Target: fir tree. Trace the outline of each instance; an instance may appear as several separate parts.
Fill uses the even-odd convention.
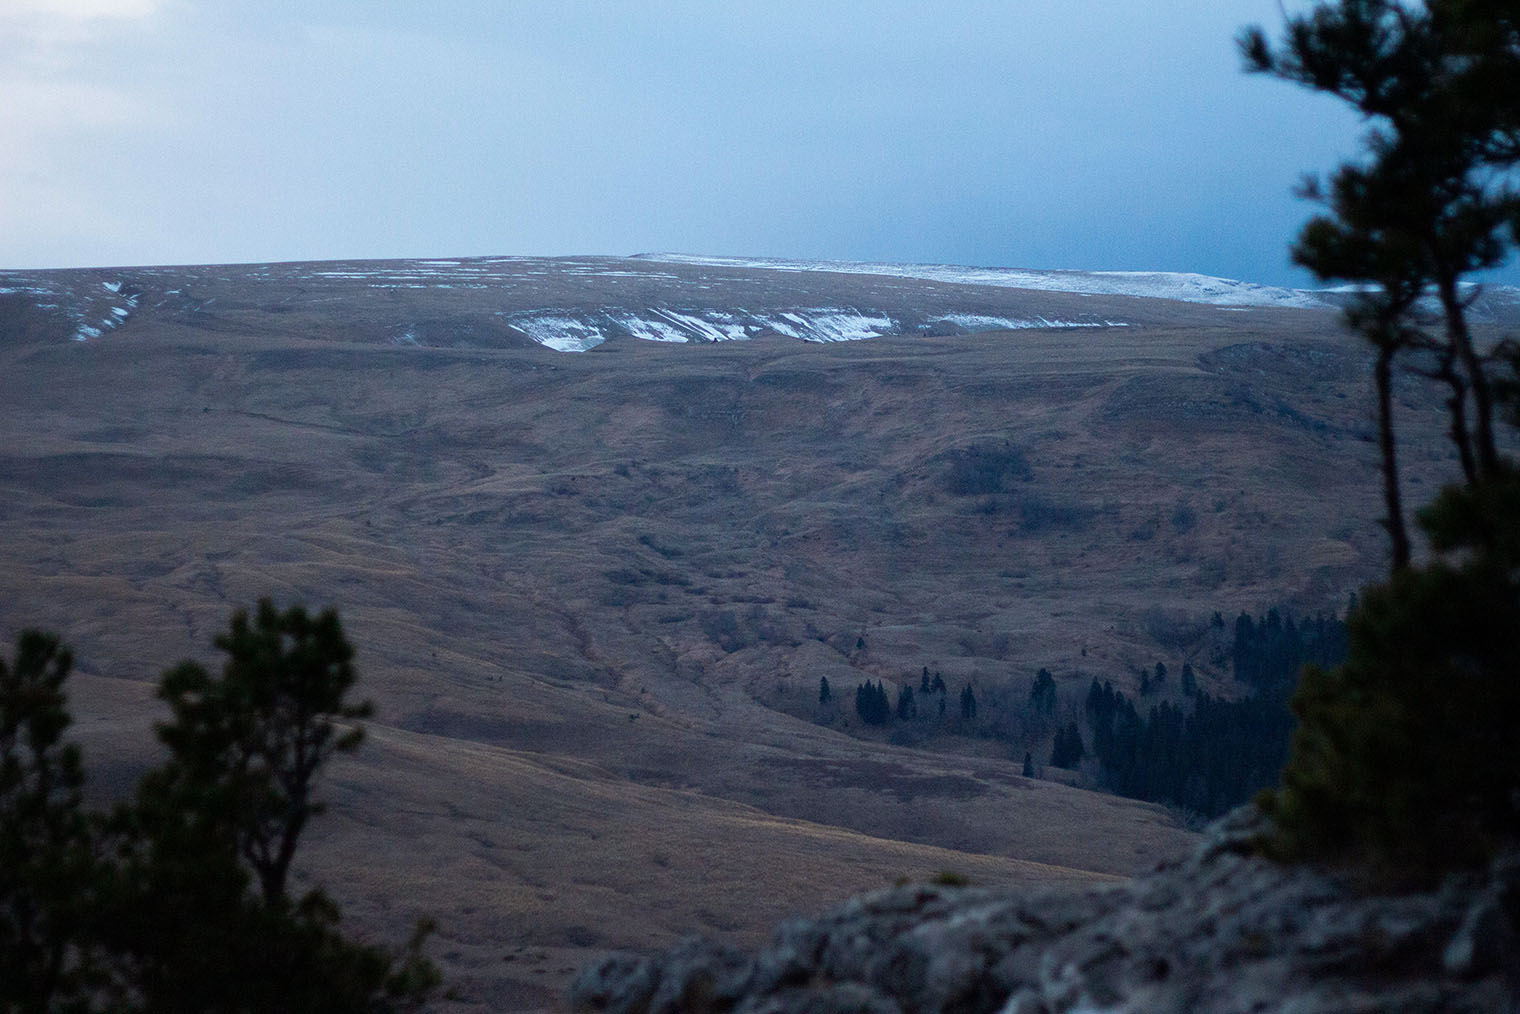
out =
[[[909,721],[915,718],[917,714],[917,708],[914,691],[911,685],[904,684],[899,690],[896,711],[898,719],[902,721]]]
[[[1029,695],[1029,704],[1036,713],[1049,717],[1054,713],[1057,701],[1056,687],[1052,674],[1042,667],[1037,673]]]
[[[1075,722],[1071,722],[1057,732],[1050,762],[1052,766],[1067,769],[1075,768],[1085,755],[1085,748],[1078,728]]]
[[[960,694],[960,709],[962,719],[968,721],[975,719],[977,712],[977,701],[972,687],[968,684]]]

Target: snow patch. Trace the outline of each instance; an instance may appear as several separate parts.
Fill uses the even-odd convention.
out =
[[[682,340],[685,341],[688,334],[709,341],[723,340],[724,335],[701,318],[669,310],[656,309],[651,310],[676,327],[682,335]]]
[[[881,336],[894,330],[893,321],[888,317],[866,315],[852,309],[821,308],[791,312],[784,312],[776,316],[756,317],[777,333],[807,341],[819,343],[862,340]]]
[[[619,324],[634,337],[643,340],[664,342],[683,343],[688,342],[688,336],[683,330],[664,321],[645,319],[629,314],[612,318],[613,322]]]
[[[605,342],[607,337],[595,327],[574,318],[562,316],[530,316],[511,317],[509,322],[539,344],[558,351],[567,352],[585,352]]]
[[[1127,324],[1113,322],[1053,320],[1040,316],[1030,319],[1017,319],[971,314],[948,314],[936,319],[954,325],[970,332],[1005,330],[1091,328],[1127,326]]]

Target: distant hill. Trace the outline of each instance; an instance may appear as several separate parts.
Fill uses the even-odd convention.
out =
[[[1094,675],[1132,695],[1158,660],[1220,696],[1239,692],[1208,624],[1213,613],[1332,610],[1384,564],[1364,354],[1328,307],[1234,306],[924,274],[918,267],[705,263],[635,258],[487,259],[128,268],[0,273],[0,635],[34,624],[58,631],[76,648],[78,729],[104,793],[119,789],[151,754],[152,677],[185,654],[205,658],[230,609],[265,595],[339,607],[380,714],[369,746],[332,776],[333,806],[307,860],[360,926],[406,927],[415,911],[439,916],[444,964],[477,1009],[545,1004],[592,952],[663,944],[695,929],[753,946],[779,916],[948,867],[990,884],[1127,876],[1184,851],[1193,836],[1164,810],[1019,774],[1027,742],[1049,757],[1050,730],[1013,720],[1040,667],[1055,674],[1058,718],[1075,715]],[[1412,386],[1398,403],[1412,500],[1421,500],[1452,472],[1438,404]],[[926,668],[948,685],[946,717],[925,700],[911,723],[867,727],[849,706],[860,683],[918,687]],[[956,695],[970,686],[980,710],[962,721]],[[824,676],[842,704],[817,704]]]

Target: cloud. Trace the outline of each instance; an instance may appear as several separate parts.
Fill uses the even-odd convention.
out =
[[[37,19],[56,18],[71,22],[84,22],[102,20],[135,20],[152,16],[165,5],[163,0],[8,0],[8,17]]]
[[[0,5],[0,64],[56,72],[79,60],[85,48],[127,25],[146,24],[178,0],[4,0]]]
[[[0,0],[0,118],[0,227],[8,241],[0,261],[43,263],[64,257],[69,244],[92,247],[115,226],[106,181],[113,168],[109,155],[120,140],[155,117],[136,84],[126,84],[109,69],[113,59],[141,44],[144,34],[158,30],[154,19],[170,5],[163,0]]]

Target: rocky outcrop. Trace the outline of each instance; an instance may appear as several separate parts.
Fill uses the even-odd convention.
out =
[[[612,957],[583,971],[570,989],[572,1010],[618,1014],[697,1012],[748,1014],[993,1014],[1057,1014],[1061,1012],[1332,1012],[1433,1011],[1520,1012],[1520,851],[1509,850],[1484,873],[1451,879],[1431,893],[1368,897],[1343,875],[1275,865],[1253,855],[1250,841],[1261,829],[1255,811],[1241,810],[1213,826],[1194,855],[1175,865],[1118,886],[1024,892],[913,885],[858,898],[821,917],[784,923],[768,948],[753,956],[696,938],[654,957]]]

